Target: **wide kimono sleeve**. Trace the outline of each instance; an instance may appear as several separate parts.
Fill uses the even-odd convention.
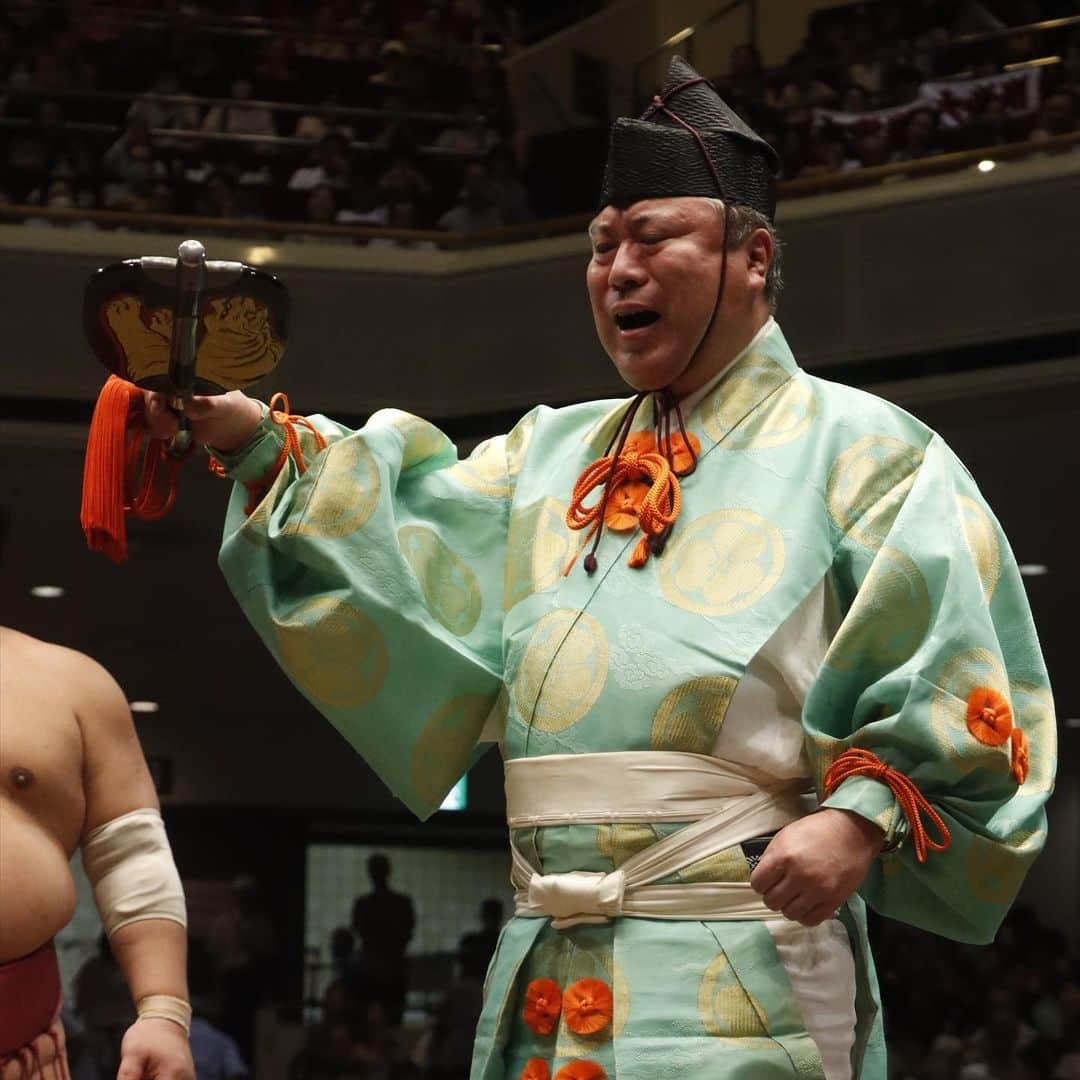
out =
[[[841,535],[829,579],[839,626],[803,708],[808,747],[824,805],[855,811],[886,829],[886,854],[876,860],[859,892],[881,913],[961,941],[990,942],[1045,839],[1045,802],[1052,790],[1056,748],[1056,730],[1048,679],[1019,571],[1001,529],[965,469],[939,437],[933,436],[923,450],[886,448],[878,469],[839,460],[829,481],[829,513]],[[889,787],[879,779],[851,775],[827,798],[821,781],[830,764],[850,747],[862,748],[911,779],[946,824],[952,839],[946,851],[929,851],[924,863],[916,858],[907,821]]]
[[[312,434],[296,424],[307,467],[303,472],[290,457],[256,507],[246,514],[249,493],[242,485],[270,476],[284,444],[284,429],[268,417],[240,453],[220,458],[235,486],[228,510],[219,563],[239,604],[292,682],[347,739],[400,800],[421,818],[429,816],[468,766],[502,684],[502,596],[510,501],[528,425],[482,444],[463,462],[448,438],[432,425],[402,412],[383,410],[356,432],[318,416],[308,418],[328,442],[320,453]]]

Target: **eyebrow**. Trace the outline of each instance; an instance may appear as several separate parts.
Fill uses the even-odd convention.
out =
[[[657,224],[670,226],[678,224],[682,219],[680,214],[654,209],[637,213],[627,220],[627,224],[630,230],[638,230],[653,224]],[[607,223],[594,220],[588,227],[587,231],[590,239],[595,239],[598,234],[611,234],[612,228]]]

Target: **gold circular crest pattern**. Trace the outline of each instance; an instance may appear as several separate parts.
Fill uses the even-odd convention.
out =
[[[571,609],[558,609],[545,615],[536,625],[525,649],[512,689],[518,714],[538,730],[553,733],[564,731],[579,722],[589,711],[599,697],[607,678],[609,663],[609,646],[602,625],[590,614]]]
[[[794,378],[778,363],[769,357],[755,356],[748,367],[741,366],[711,392],[701,406],[702,427],[713,443],[721,443],[725,449],[770,448],[794,441],[807,431],[816,412],[816,400],[808,382]]]
[[[988,512],[975,500],[966,496],[958,496],[957,500],[965,537],[976,566],[986,601],[990,602],[1000,575],[1001,565],[1000,544],[994,523]]]
[[[693,679],[680,685],[667,694],[654,715],[650,742],[651,750],[674,751],[703,754],[711,753],[738,683],[736,678],[728,676],[706,676]]]
[[[269,530],[273,509],[284,487],[293,481],[288,468],[282,468],[261,500],[241,528],[240,535],[246,540],[256,546],[266,546],[270,543]],[[297,431],[304,460],[310,463],[320,454],[313,434],[304,427],[298,427]],[[295,534],[295,525],[287,522],[282,532],[286,535]]]
[[[534,593],[546,590],[557,582],[570,556],[571,544],[570,532],[565,523],[566,506],[553,499],[546,498],[541,501],[511,514],[508,531],[508,546],[504,577],[504,608],[507,612],[518,603]]]
[[[295,528],[296,535],[327,539],[341,538],[357,531],[368,521],[377,506],[381,488],[380,476],[375,459],[360,436],[354,435],[332,443],[323,453],[321,461],[312,466],[304,477],[311,476],[314,487],[307,505]]]
[[[1051,692],[1047,686],[1025,681],[1018,681],[1010,685],[1010,694],[1013,706],[1015,723],[1029,736],[1029,769],[1027,777],[1019,792],[1025,795],[1045,795],[1052,792],[1057,763],[1055,749],[1047,744],[1047,738],[1054,739],[1056,732],[1056,722],[1055,709]]]
[[[403,437],[402,464],[403,469],[408,469],[437,455],[444,450],[452,450],[452,444],[447,436],[432,424],[412,414],[393,409],[381,410],[372,417],[372,422],[386,423],[395,428]]]
[[[467,769],[475,745],[492,706],[491,696],[481,694],[464,694],[451,699],[432,714],[415,742],[410,762],[412,785],[418,795],[430,806],[437,806]]]
[[[468,458],[455,464],[445,472],[447,477],[469,489],[489,497],[504,498],[510,495],[514,479],[519,475],[536,421],[535,414],[525,418],[507,435],[496,436],[478,444]]]
[[[927,585],[917,565],[908,555],[891,546],[883,546],[876,554],[869,570],[826,655],[824,663],[836,670],[847,672],[867,667],[875,671],[893,669],[904,663],[916,652],[930,625],[931,605]]]
[[[457,636],[464,637],[473,630],[480,616],[482,601],[480,586],[474,573],[463,560],[452,551],[433,530],[423,526],[407,525],[398,530],[398,540],[402,553],[420,585],[428,609],[445,628]]]
[[[632,856],[656,843],[659,838],[656,828],[646,823],[614,823],[597,825],[597,847],[600,854],[604,857],[611,860],[613,869],[617,869]]]
[[[995,767],[1008,772],[1010,761],[1010,745],[1008,740],[999,747],[989,746],[973,738],[967,728],[967,700],[976,688],[987,687],[1009,698],[1008,676],[1000,659],[988,649],[976,648],[956,655],[945,664],[935,682],[930,711],[931,728],[942,754],[964,773],[979,765]]]
[[[485,496],[503,498],[510,494],[506,436],[496,436],[479,444],[469,457],[451,466],[444,474],[447,478],[469,489]]]
[[[333,597],[318,597],[301,604],[274,622],[277,651],[283,665],[306,694],[316,701],[334,708],[349,709],[363,705],[375,697],[384,682],[389,664],[388,651],[375,623],[357,608]]]
[[[916,447],[894,438],[883,436],[864,436],[838,455],[830,470],[827,482],[827,503],[829,514],[838,527],[859,544],[874,549],[883,543],[913,483],[924,455]]]
[[[979,897],[991,904],[1004,905],[1011,903],[1019,888],[1030,862],[1030,857],[1015,849],[987,839],[977,834],[972,834],[966,861],[966,874],[969,885]]]
[[[290,481],[288,471],[283,468],[279,473],[262,499],[240,527],[239,533],[247,541],[258,547],[268,546],[270,542],[269,530],[272,512],[283,487],[287,486]],[[301,439],[302,450],[305,454],[305,460],[311,460],[307,455],[307,448]]]
[[[507,471],[511,479],[515,479],[520,474],[528,447],[537,421],[537,416],[535,412],[523,418],[507,435],[505,444],[506,462]]]
[[[769,1034],[762,1019],[763,1009],[742,986],[734,972],[726,955],[721,951],[706,967],[699,986],[698,1003],[700,1017],[705,1030],[710,1036],[735,1039],[764,1038]]]
[[[683,609],[709,616],[729,615],[743,610],[757,602],[777,584],[784,569],[786,554],[782,534],[776,526],[753,511],[733,508],[712,512],[694,520],[660,561],[659,583],[665,599]]]

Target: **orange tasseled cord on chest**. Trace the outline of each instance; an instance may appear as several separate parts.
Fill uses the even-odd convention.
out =
[[[685,431],[681,409],[669,390],[656,393],[654,406],[658,419],[657,430],[629,434],[637,411],[650,392],[642,392],[633,399],[604,454],[585,468],[576,482],[565,522],[573,531],[588,530],[582,545],[593,544],[583,563],[586,572],[592,574],[597,566],[596,553],[604,527],[619,533],[640,527],[642,533],[627,563],[633,568],[645,566],[651,553],[660,555],[679,515],[682,502],[680,479],[690,475],[696,468],[700,447],[699,439]],[[584,501],[599,487],[603,491],[597,502],[588,507]],[[671,432],[671,415],[674,411],[679,431]],[[570,561],[563,573],[569,574],[580,551]]]

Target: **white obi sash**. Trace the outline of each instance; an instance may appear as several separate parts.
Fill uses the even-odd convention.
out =
[[[732,920],[784,920],[784,916],[767,908],[748,882],[700,882],[658,885],[654,883],[743,841],[770,834],[807,813],[806,781],[779,781],[754,769],[704,755],[661,750],[557,755],[513,759],[505,762],[505,787],[517,916],[550,917],[556,930],[583,923],[605,923],[619,916],[671,919]],[[512,842],[513,829],[558,825],[657,822],[691,821],[689,825],[630,857],[611,873],[581,871],[544,875],[535,870]]]

